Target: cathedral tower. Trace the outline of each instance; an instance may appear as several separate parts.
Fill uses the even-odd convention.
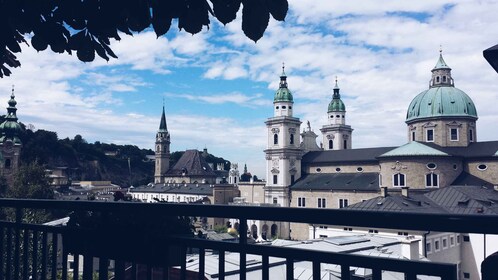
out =
[[[265,123],[267,128],[267,149],[265,150],[267,165],[265,200],[266,203],[280,204],[281,206],[288,207],[290,199],[289,195],[289,186],[293,184],[295,180],[299,179],[301,175],[301,163],[302,151],[300,147],[299,135],[301,122],[299,118],[293,117],[293,97],[287,85],[287,77],[282,66],[282,73],[280,77],[280,85],[274,96],[274,116],[269,118]]]
[[[163,107],[161,119],[159,129],[156,135],[155,150],[155,183],[164,183],[164,177],[166,173],[169,169],[170,151],[170,135],[167,129],[164,104]]]
[[[341,98],[337,78],[336,78],[332,99],[328,106],[327,119],[327,125],[324,125],[321,130],[323,137],[323,146],[324,150],[333,150],[352,149],[352,133],[353,129],[348,125],[346,125],[346,108]]]
[[[457,147],[466,147],[471,143],[477,141],[476,124],[478,117],[476,108],[471,98],[463,91],[455,87],[451,73],[451,69],[446,63],[440,50],[439,58],[435,67],[431,70],[432,74],[428,89],[420,93],[413,99],[408,108],[406,119],[406,123],[408,127],[408,141],[431,142],[440,146]]]
[[[18,119],[16,113],[17,110],[16,105],[17,104],[14,93],[14,88],[13,86],[11,96],[8,102],[7,115],[4,122],[0,126],[0,148],[1,152],[0,165],[3,174],[6,178],[9,184],[11,184],[13,180],[13,176],[18,169],[20,162],[20,155],[22,144],[19,135],[21,131],[21,126],[17,121]]]

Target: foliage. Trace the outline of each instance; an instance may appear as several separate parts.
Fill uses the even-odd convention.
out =
[[[158,37],[167,33],[171,26],[173,19],[178,19],[178,28],[192,34],[200,32],[204,26],[210,27],[210,15],[216,17],[221,23],[226,24],[234,20],[242,4],[242,29],[247,37],[255,41],[259,40],[268,26],[270,14],[277,20],[284,21],[288,8],[287,0],[208,0],[175,0],[171,1],[149,0],[122,0],[88,1],[72,0],[58,1],[54,0],[32,1],[4,0],[0,2],[0,77],[9,76],[11,72],[8,67],[20,67],[20,62],[14,54],[21,52],[20,43],[28,44],[25,37],[31,36],[31,45],[38,51],[42,51],[50,47],[53,52],[71,54],[75,51],[78,59],[84,62],[94,61],[95,54],[106,60],[117,57],[110,47],[110,39],[120,40],[122,33],[131,35],[135,32],[140,32],[151,26]]]
[[[217,233],[226,233],[228,229],[226,225],[215,225],[213,228],[213,230]]]
[[[28,164],[22,165],[19,169],[14,178],[13,186],[8,190],[8,196],[14,198],[46,199],[53,199],[54,194],[50,186],[49,180],[46,175],[44,167],[35,161]]]

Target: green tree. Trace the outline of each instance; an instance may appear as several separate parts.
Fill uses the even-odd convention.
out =
[[[14,198],[41,199],[54,199],[54,193],[50,186],[49,178],[46,175],[44,166],[39,164],[35,161],[25,165],[22,165],[17,173],[16,173],[12,187],[8,191],[8,196]]]

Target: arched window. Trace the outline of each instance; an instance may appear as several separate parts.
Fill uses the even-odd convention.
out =
[[[347,142],[347,140],[344,140],[343,143],[344,145],[344,149],[348,149]]]
[[[290,144],[293,145],[294,143],[294,134],[290,134]]]
[[[439,187],[438,180],[439,182],[439,175],[434,173],[428,173],[430,174],[426,174],[426,187]]]
[[[274,140],[274,144],[277,145],[278,143],[278,134],[274,134],[274,138],[273,136]]]
[[[273,238],[277,237],[277,232],[278,228],[276,224],[273,224],[271,227],[271,237]]]
[[[396,187],[404,187],[406,182],[405,177],[406,177],[405,174],[399,173],[393,175],[393,186]]]
[[[436,76],[436,83],[439,83],[440,81],[439,75],[437,78]]]
[[[333,140],[329,140],[329,144],[327,145],[329,145],[329,149],[332,150],[333,148]]]

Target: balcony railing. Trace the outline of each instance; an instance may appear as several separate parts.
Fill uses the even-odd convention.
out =
[[[361,227],[427,231],[498,234],[498,217],[488,215],[420,214],[372,212],[331,209],[314,209],[271,207],[150,203],[30,200],[0,199],[0,209],[10,209],[15,218],[10,221],[0,221],[0,279],[68,279],[68,270],[67,259],[69,254],[60,241],[68,238],[67,227],[60,227],[28,223],[23,223],[22,216],[37,209],[42,209],[64,213],[71,211],[91,211],[105,214],[114,213],[129,214],[134,217],[154,217],[159,221],[166,216],[212,217],[239,219],[239,233],[247,232],[247,220],[262,220]],[[406,279],[417,279],[417,275],[428,275],[440,277],[446,280],[457,279],[457,267],[453,264],[385,258],[282,247],[247,244],[247,234],[241,234],[238,243],[215,241],[190,237],[172,236],[165,240],[163,245],[180,248],[181,262],[177,271],[168,268],[168,260],[154,260],[154,263],[137,263],[137,260],[116,258],[114,267],[109,270],[109,261],[114,255],[83,255],[83,269],[79,272],[79,256],[74,254],[73,279],[92,279],[94,272],[98,273],[99,279],[157,279],[153,277],[159,275],[163,279],[192,279],[193,275],[199,279],[205,279],[205,250],[214,250],[219,252],[218,279],[225,279],[225,252],[238,252],[240,256],[240,279],[246,279],[246,254],[260,255],[262,260],[261,279],[269,279],[269,257],[278,257],[286,260],[286,279],[294,279],[294,261],[308,261],[312,263],[313,279],[320,279],[320,269],[322,262],[341,265],[341,279],[350,279],[350,267],[360,267],[372,269],[372,279],[381,279],[382,271],[391,271],[404,273]],[[186,270],[185,253],[193,248],[199,253],[199,271],[193,274]],[[94,257],[98,259],[98,270],[93,263]],[[135,242],[133,236],[129,236],[129,242]]]

